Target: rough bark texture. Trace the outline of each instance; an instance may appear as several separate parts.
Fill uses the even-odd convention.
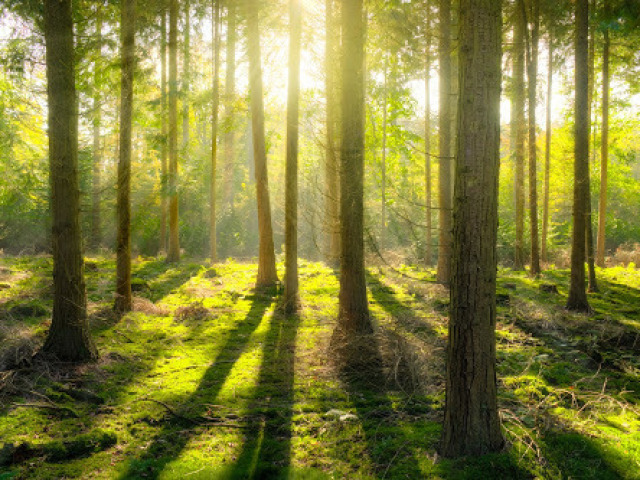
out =
[[[598,209],[598,221],[597,244],[596,262],[598,266],[605,267],[605,241],[607,198],[608,170],[608,149],[609,117],[609,84],[610,80],[609,69],[609,55],[610,41],[608,29],[604,29],[604,35],[602,65],[602,75],[603,79],[602,90],[602,120],[601,143],[600,195]],[[607,4],[605,0],[605,11],[607,8]]]
[[[363,16],[363,0],[350,0],[342,2],[342,101],[341,189],[340,206],[341,234],[341,257],[338,329],[348,337],[372,332],[367,299],[364,260],[363,192],[364,160],[364,44],[365,26]]]
[[[585,281],[586,239],[585,240],[587,209],[585,203],[587,196],[586,192],[588,175],[589,129],[588,108],[588,0],[576,0],[575,62],[575,135],[574,185],[573,224],[570,287],[567,308],[571,310],[582,311],[590,311],[587,298]]]
[[[497,219],[499,155],[499,114],[501,71],[501,3],[494,0],[460,0],[460,89],[454,217],[453,269],[452,273],[445,415],[442,443],[442,455],[449,457],[483,454],[500,450],[504,444],[497,407],[495,327],[496,321]]]
[[[451,83],[442,80],[439,84],[439,241],[437,275],[437,280],[442,283],[449,284],[451,271],[451,219],[452,215],[451,200],[452,157],[451,152]],[[439,60],[440,64],[439,71],[440,78],[449,79],[451,75],[451,0],[441,0],[439,11]]]
[[[227,11],[226,62],[225,101],[225,126],[224,143],[225,161],[223,195],[225,204],[231,209],[233,208],[233,186],[235,154],[234,108],[235,98],[235,66],[236,61],[235,57],[236,39],[236,7],[235,2],[228,2]]]
[[[530,0],[531,34],[527,68],[528,72],[529,144],[529,205],[531,261],[530,266],[530,275],[536,275],[540,273],[538,216],[537,171],[536,112],[537,100],[537,84],[539,29],[539,0]]]
[[[326,56],[325,61],[326,89],[326,127],[327,131],[326,142],[325,193],[326,256],[329,263],[334,265],[339,263],[340,254],[339,193],[339,163],[338,156],[339,146],[338,121],[339,111],[339,85],[337,68],[339,64],[340,30],[337,14],[337,7],[336,0],[326,0]]]
[[[254,0],[246,3],[247,33],[247,51],[249,59],[249,74],[254,160],[259,236],[259,248],[258,271],[256,287],[264,287],[274,285],[278,280],[276,269],[268,181],[267,164],[264,131],[264,114],[262,76],[260,41],[258,15],[259,3]]]
[[[525,96],[524,73],[525,45],[524,39],[526,24],[523,10],[518,5],[515,11],[513,56],[514,110],[515,114],[513,118],[515,135],[515,219],[515,247],[514,270],[524,270],[525,260],[524,248],[525,172],[525,138],[526,134],[525,115]]]
[[[285,210],[285,271],[284,294],[284,308],[287,313],[294,313],[298,308],[299,303],[298,292],[298,265],[297,261],[298,245],[297,227],[298,223],[298,213],[297,209],[298,197],[298,145],[299,111],[300,71],[301,39],[301,11],[300,0],[290,0],[289,76],[288,81],[287,126],[286,173]]]
[[[169,40],[168,44],[169,54],[169,93],[168,118],[169,122],[168,131],[169,160],[168,183],[169,213],[169,246],[167,257],[167,262],[179,262],[180,256],[178,221],[178,200],[177,189],[178,159],[177,138],[178,134],[177,127],[177,41],[178,6],[177,0],[169,0]]]
[[[166,0],[162,0],[161,17],[161,99],[160,107],[161,123],[161,143],[160,147],[161,161],[161,173],[160,184],[161,206],[160,233],[159,252],[166,253],[167,249],[167,213],[168,209],[167,194],[167,177],[168,173],[167,162],[168,133],[166,116],[167,110],[167,38],[166,15]]]
[[[431,101],[430,97],[431,45],[431,23],[430,14],[427,12],[426,26],[426,54],[425,58],[426,62],[425,69],[425,129],[424,133],[425,155],[425,201],[426,217],[425,248],[425,266],[432,266],[432,202],[431,161]],[[427,11],[431,7],[427,4]]]
[[[121,17],[121,98],[120,121],[120,146],[117,182],[117,243],[116,250],[117,258],[116,293],[114,309],[119,313],[129,312],[132,308],[131,275],[131,211],[130,194],[132,133],[133,89],[135,53],[134,49],[135,27],[135,0],[124,0],[122,4]]]
[[[101,61],[102,39],[102,8],[100,4],[96,11],[96,46],[97,54],[94,62],[93,105],[93,154],[92,177],[92,198],[91,227],[90,244],[92,249],[99,249],[101,242],[101,210],[100,206],[101,200],[101,179],[102,159],[100,130],[101,122]]]
[[[541,259],[544,263],[548,261],[547,247],[548,239],[549,211],[550,172],[551,125],[551,116],[553,69],[553,37],[550,31],[548,41],[548,62],[547,85],[546,114],[545,151],[544,177],[543,198],[542,238],[541,241]]]
[[[71,0],[45,0],[44,5],[44,25],[46,49],[46,68],[48,95],[49,161],[50,172],[54,293],[52,323],[41,351],[65,361],[83,361],[96,359],[98,354],[89,333],[87,321],[85,284],[79,212],[80,208],[78,178],[78,122],[74,67],[74,45]]]
[[[216,199],[217,189],[216,185],[217,167],[218,120],[219,108],[219,79],[220,47],[220,4],[219,0],[214,0],[213,4],[214,14],[213,32],[212,33],[214,40],[214,55],[213,82],[212,133],[211,156],[210,200],[210,233],[209,237],[210,247],[210,261],[213,263],[217,261],[217,242],[216,219]]]

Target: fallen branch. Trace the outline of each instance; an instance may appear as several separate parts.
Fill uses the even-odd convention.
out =
[[[158,404],[167,410],[168,413],[179,419],[195,425],[216,426],[234,428],[241,428],[239,429],[247,428],[247,426],[243,425],[221,422],[217,420],[219,419],[204,416],[200,416],[195,418],[185,416],[179,413],[170,405],[162,401],[146,397],[135,400],[136,401],[146,401]]]
[[[49,404],[31,403],[13,403],[12,406],[16,407],[37,408],[46,409],[55,411],[64,412],[68,415],[73,418],[78,418],[78,414],[70,408],[56,405]]]

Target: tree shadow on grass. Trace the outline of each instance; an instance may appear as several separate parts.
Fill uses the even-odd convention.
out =
[[[202,414],[205,409],[201,402],[214,401],[222,388],[234,365],[239,359],[246,347],[252,334],[260,324],[266,311],[273,302],[273,297],[257,293],[254,297],[249,311],[243,321],[238,323],[229,333],[225,343],[221,347],[215,360],[207,369],[195,390],[183,401],[183,405],[191,405],[193,413]],[[179,457],[190,439],[201,430],[191,424],[186,431],[184,422],[166,421],[143,454],[130,463],[126,472],[121,475],[120,479],[137,478],[157,478],[168,464]]]
[[[161,260],[155,260],[146,264],[139,268],[134,270],[132,282],[132,288],[136,288],[140,289],[140,294],[155,303],[163,298],[182,285],[186,283],[200,271],[202,265],[195,263],[182,263],[174,265],[165,262]],[[139,282],[137,288],[135,282]]]
[[[272,320],[264,343],[263,357],[254,398],[250,407],[250,420],[242,451],[236,462],[227,474],[230,479],[243,478],[268,479],[288,478],[290,468],[293,406],[294,399],[295,347],[300,318],[296,315],[287,316],[277,311]]]

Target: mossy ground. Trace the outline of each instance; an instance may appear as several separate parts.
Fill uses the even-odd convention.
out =
[[[537,279],[509,270],[500,271],[498,322],[498,368],[501,416],[510,448],[500,454],[449,461],[436,456],[444,398],[444,357],[448,292],[434,282],[434,272],[412,267],[372,267],[368,272],[370,306],[378,330],[374,342],[383,364],[368,380],[352,382],[337,375],[329,343],[336,317],[338,281],[334,271],[320,263],[300,262],[302,310],[298,316],[286,317],[278,309],[277,292],[253,292],[257,265],[227,261],[212,268],[193,261],[170,266],[158,259],[138,259],[133,266],[136,283],[135,311],[118,320],[112,313],[114,266],[112,258],[90,258],[86,269],[91,328],[102,358],[95,364],[72,366],[29,363],[29,355],[43,339],[51,306],[51,262],[47,257],[0,258],[0,355],[9,371],[0,372],[0,445],[27,442],[36,449],[27,459],[15,458],[0,467],[0,478],[181,478],[199,479],[272,478],[309,479],[376,478],[507,479],[511,478],[640,479],[640,272],[621,268],[599,271],[601,293],[589,295],[595,312],[591,317],[565,312],[567,272],[554,270]],[[558,293],[540,290],[544,283],[558,285]],[[28,403],[55,408],[25,407]]]

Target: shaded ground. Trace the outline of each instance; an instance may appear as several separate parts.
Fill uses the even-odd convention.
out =
[[[363,381],[339,377],[328,344],[335,321],[338,283],[333,270],[316,263],[301,262],[302,313],[288,318],[279,311],[276,292],[252,292],[256,265],[227,263],[211,268],[186,262],[173,267],[154,259],[137,261],[133,272],[137,283],[136,311],[119,320],[111,314],[114,266],[111,259],[92,258],[86,272],[91,324],[101,355],[99,363],[75,367],[31,363],[30,355],[43,339],[50,311],[50,260],[44,257],[0,258],[0,395],[0,478],[429,478],[456,479],[469,478],[640,479],[640,354],[640,275],[634,268],[600,271],[601,293],[590,296],[595,313],[588,317],[565,312],[567,271],[553,271],[536,280],[512,271],[500,271],[498,349],[501,415],[511,449],[501,454],[443,462],[436,454],[444,399],[443,360],[446,335],[447,290],[434,283],[433,272],[406,267],[395,270],[373,267],[368,274],[370,303],[377,329],[371,348],[379,359]]]

